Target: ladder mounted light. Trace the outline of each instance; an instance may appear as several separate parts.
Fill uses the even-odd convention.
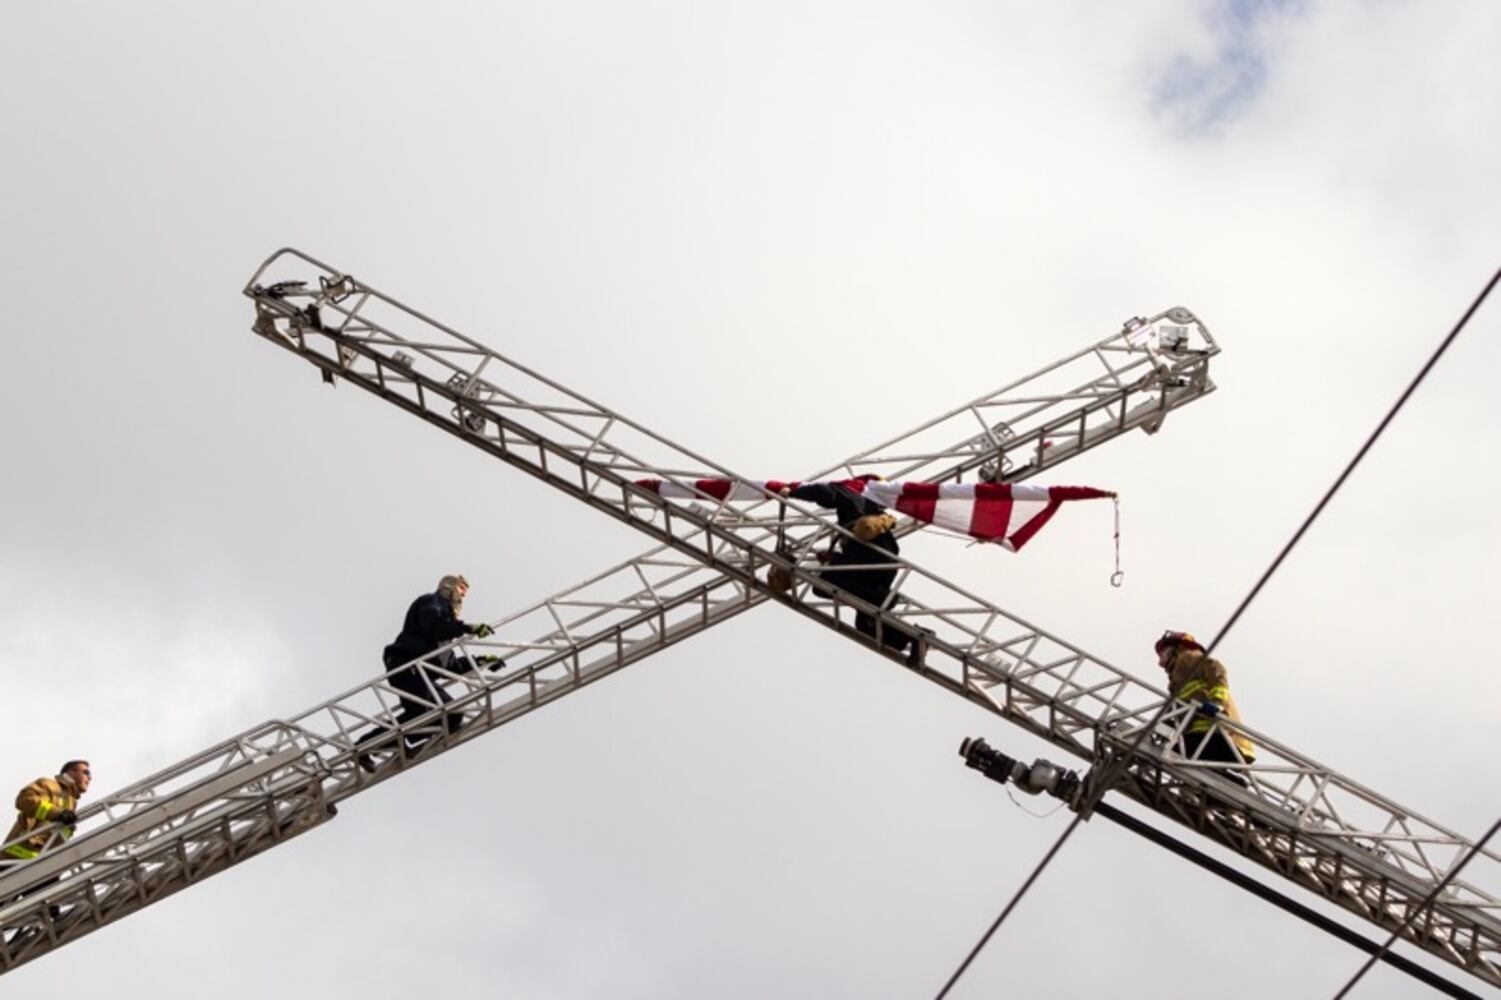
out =
[[[987,777],[1001,784],[1013,784],[1026,793],[1033,795],[1046,793],[1067,803],[1073,803],[1082,781],[1077,773],[1041,758],[1028,765],[990,746],[981,738],[965,738],[958,751],[968,767],[978,770]]]

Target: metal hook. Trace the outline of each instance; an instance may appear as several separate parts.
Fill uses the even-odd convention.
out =
[[[1111,586],[1115,588],[1121,588],[1125,573],[1121,570],[1120,553],[1120,503],[1118,495],[1112,495],[1114,514],[1114,527],[1113,534],[1115,565],[1115,570],[1110,579]]]

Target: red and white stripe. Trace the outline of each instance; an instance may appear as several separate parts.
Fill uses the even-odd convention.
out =
[[[1065,501],[1114,497],[1115,493],[1090,487],[976,483],[959,484],[912,483],[854,479],[836,482],[880,505],[919,520],[982,540],[998,542],[1010,551],[1020,550],[1053,516]],[[800,482],[774,480],[750,482],[708,478],[690,483],[644,479],[637,484],[669,499],[711,499],[725,501],[757,501],[784,488],[796,488]]]
[[[1064,501],[1113,497],[1114,493],[1089,487],[978,483],[894,483],[872,481],[864,484],[863,494],[871,500],[919,520],[987,541],[996,541],[1006,548],[1017,552],[1053,517]]]

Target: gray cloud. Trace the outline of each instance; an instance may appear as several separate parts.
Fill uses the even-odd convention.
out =
[[[1299,0],[1222,0],[1204,5],[1199,21],[1204,35],[1190,50],[1165,52],[1163,64],[1157,69],[1153,101],[1159,110],[1188,133],[1215,131],[1235,118],[1261,92],[1268,79],[1267,51],[1276,47],[1275,40],[1268,37],[1272,29],[1281,26],[1289,16],[1306,11],[1307,5]]]
[[[644,548],[642,539],[348,387],[326,390],[312,371],[253,337],[240,284],[275,246],[294,243],[747,475],[799,475],[1077,349],[1133,314],[1181,302],[1201,313],[1224,344],[1214,397],[1067,467],[1067,478],[1123,492],[1127,587],[1109,588],[1108,513],[1079,511],[1016,557],[919,537],[912,556],[1086,648],[1151,678],[1150,638],[1169,625],[1209,633],[1223,620],[1495,264],[1497,14],[1476,5],[1330,4],[1302,8],[897,6],[443,5],[428,10],[272,3],[240,10],[184,4],[16,9],[0,61],[7,145],[0,268],[7,306],[0,401],[0,658],[11,787],[85,743],[105,789],[266,718],[289,715],[371,675],[407,601],[445,570],[468,573],[473,611],[499,617]],[[1057,753],[807,623],[768,607],[654,658],[346,804],[336,822],[12,974],[18,991],[250,997],[286,987],[387,998],[431,988],[538,996],[907,996],[933,993],[1067,819],[1031,819],[956,761],[958,739],[980,734],[1018,754]],[[1493,820],[1495,680],[1483,622],[1501,594],[1488,462],[1498,314],[1485,312],[1223,648],[1248,721],[1431,817],[1473,834]],[[970,974],[957,995],[1151,995],[1183,975],[1168,930],[1210,912],[1234,929],[1213,976],[1223,997],[1329,994],[1356,966],[1356,954],[1111,828],[1089,825]],[[1161,74],[1181,54],[1211,69],[1182,111],[1192,120],[1259,64],[1265,75],[1192,137],[1161,111]],[[1381,972],[1361,995],[1411,996],[1406,980]]]

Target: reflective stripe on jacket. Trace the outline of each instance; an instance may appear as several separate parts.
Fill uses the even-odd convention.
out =
[[[1216,704],[1227,718],[1238,723],[1243,721],[1229,689],[1226,669],[1219,661],[1205,656],[1202,651],[1179,647],[1168,666],[1169,685],[1176,699],[1191,702],[1210,702]],[[1243,757],[1248,761],[1254,760],[1254,745],[1243,735],[1226,730],[1224,734],[1232,740]],[[1185,729],[1188,734],[1207,734],[1213,726],[1213,720],[1206,716],[1196,716]]]
[[[16,840],[30,831],[49,824],[59,811],[76,809],[77,797],[55,777],[42,777],[24,787],[17,796],[16,805],[19,814],[17,820],[5,838],[5,842]],[[32,837],[5,849],[5,854],[15,858],[26,859],[36,858],[50,837],[50,831]],[[62,829],[63,839],[71,837],[73,831],[70,826]]]

